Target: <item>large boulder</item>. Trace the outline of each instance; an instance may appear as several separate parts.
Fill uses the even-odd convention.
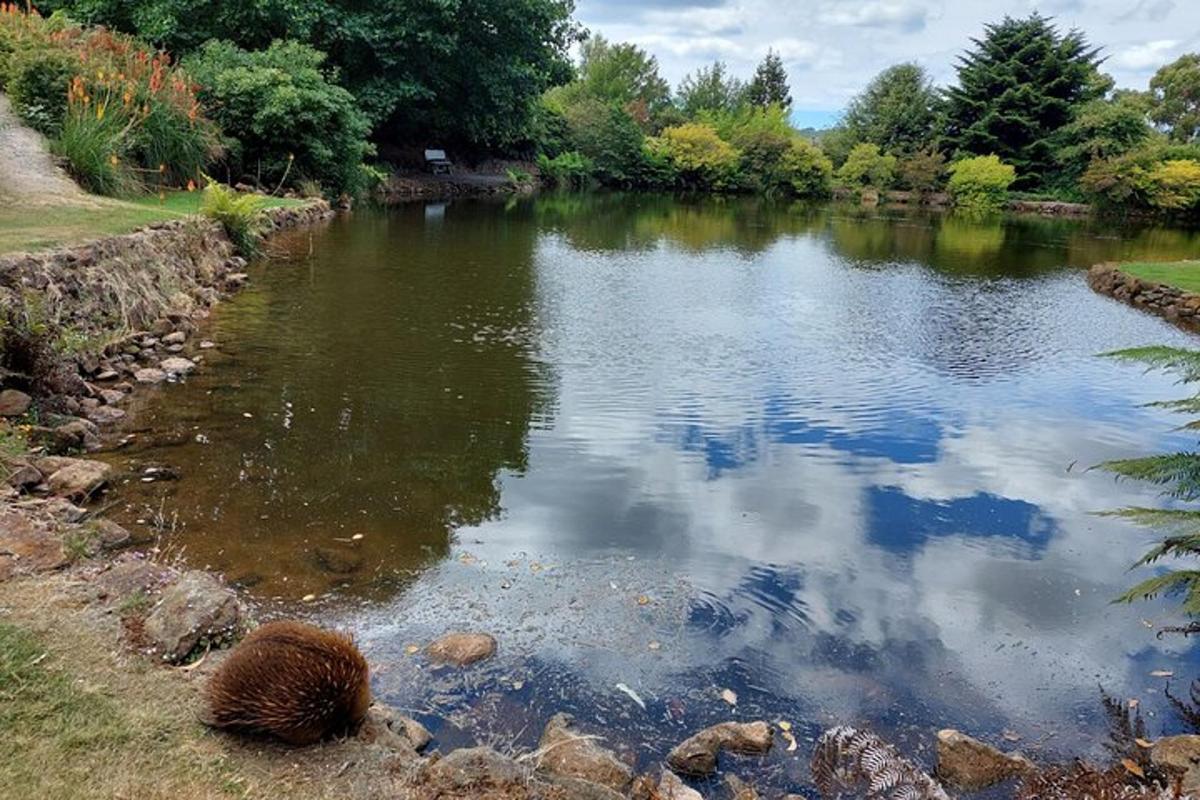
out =
[[[574,727],[573,720],[568,714],[560,713],[552,717],[546,726],[539,743],[539,750],[542,754],[538,770],[556,775],[575,778],[608,787],[619,792],[624,791],[633,779],[633,771],[612,752],[598,744],[595,740]]]
[[[1180,777],[1182,781],[1181,790],[1185,796],[1200,796],[1200,735],[1178,735],[1160,738],[1155,742],[1150,752],[1152,762],[1173,777]]]
[[[159,604],[146,619],[144,632],[164,660],[174,663],[185,659],[204,638],[217,640],[229,638],[236,630],[241,618],[240,607],[235,593],[210,574],[202,571],[191,571],[183,575],[165,590]]]
[[[69,559],[59,538],[33,522],[26,516],[14,511],[0,512],[0,582],[17,575],[40,572],[57,569],[67,565]]]
[[[690,776],[703,777],[711,775],[716,771],[718,755],[722,750],[745,755],[762,755],[769,751],[773,742],[773,730],[767,722],[759,721],[750,723],[728,722],[717,724],[698,733],[678,745],[667,757],[668,766],[677,773]]]
[[[45,484],[51,495],[78,501],[85,500],[106,483],[113,468],[101,462],[81,459],[65,459],[61,466],[49,474]],[[41,459],[38,463],[50,460]]]
[[[28,394],[12,389],[0,390],[0,417],[17,417],[27,413],[33,400]]]
[[[497,647],[496,640],[488,634],[478,633],[452,632],[431,643],[426,649],[426,655],[434,662],[463,667],[488,659],[495,654]]]
[[[937,776],[941,782],[952,788],[967,792],[979,791],[1024,773],[1035,767],[1029,760],[1018,754],[1007,754],[989,745],[953,729],[945,729],[937,733]]]

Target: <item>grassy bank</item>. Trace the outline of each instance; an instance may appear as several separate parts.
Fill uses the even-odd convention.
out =
[[[1169,285],[1189,292],[1200,293],[1200,260],[1186,260],[1175,262],[1160,263],[1150,262],[1137,262],[1120,265],[1121,271],[1145,281]]]
[[[92,205],[39,206],[33,207],[15,204],[0,209],[0,254],[45,249],[102,237],[128,233],[140,227],[199,213],[201,198],[200,192],[171,192],[162,197],[150,196],[133,201],[98,201]],[[299,206],[303,201],[267,197],[266,208]]]

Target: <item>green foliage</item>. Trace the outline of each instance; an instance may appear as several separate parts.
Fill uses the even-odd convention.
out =
[[[699,188],[728,189],[736,186],[736,173],[740,157],[737,149],[720,138],[716,130],[710,126],[698,123],[690,123],[664,130],[659,138],[671,161],[685,185]]]
[[[1093,161],[1126,155],[1147,142],[1151,134],[1147,119],[1148,101],[1144,95],[1131,92],[1120,92],[1111,99],[1097,99],[1081,105],[1078,109],[1073,120],[1064,126],[1057,135],[1060,142],[1055,157],[1064,170],[1059,182],[1073,187]]]
[[[934,192],[941,188],[945,180],[946,160],[944,154],[935,150],[924,150],[915,152],[899,160],[896,171],[899,184],[904,188],[922,194]]]
[[[1104,515],[1126,519],[1137,524],[1157,529],[1166,535],[1134,564],[1135,568],[1156,564],[1165,559],[1191,559],[1200,556],[1200,510],[1174,507],[1163,509],[1132,507],[1109,512]],[[1200,452],[1178,452],[1166,454],[1105,462],[1099,467],[1122,478],[1147,482],[1163,487],[1165,496],[1184,503],[1200,501]],[[1191,616],[1200,615],[1200,570],[1172,569],[1141,582],[1117,598],[1117,602],[1131,602],[1163,595],[1183,596],[1182,611]],[[1104,355],[1112,358],[1146,365],[1150,369],[1158,369],[1177,373],[1184,384],[1200,381],[1200,351],[1160,346],[1150,346],[1112,352]],[[1200,394],[1182,401],[1172,401],[1156,405],[1190,413],[1200,412]]]
[[[606,184],[627,186],[634,184],[643,156],[643,134],[636,122],[622,109],[595,99],[586,99],[564,111],[568,128],[571,149],[593,162],[596,179]]]
[[[51,142],[51,151],[63,161],[67,171],[84,189],[96,194],[112,197],[129,197],[144,191],[144,186],[130,165],[128,157],[130,146],[129,128],[120,116],[110,115],[100,118],[89,108],[72,108],[63,122],[58,137]]]
[[[785,109],[790,109],[792,103],[786,70],[781,56],[773,51],[769,51],[757,68],[754,76],[745,91],[745,100],[751,105],[763,108],[775,106]]]
[[[1016,188],[1035,188],[1045,185],[1055,170],[1055,133],[1073,119],[1079,106],[1102,95],[1106,87],[1097,72],[1099,57],[1080,32],[1072,31],[1062,35],[1047,18],[1035,14],[1023,19],[1005,18],[1001,23],[986,26],[984,38],[961,57],[957,68],[959,84],[947,91],[947,134],[950,145],[962,154],[995,155],[1018,170],[1019,180]]]
[[[544,180],[553,186],[571,189],[581,189],[586,187],[592,177],[594,166],[590,159],[577,152],[572,151],[550,158],[543,154],[538,156],[537,165]]]
[[[576,82],[563,89],[568,102],[590,97],[623,108],[646,130],[652,129],[654,121],[671,105],[670,86],[660,75],[657,59],[635,45],[626,43],[612,44],[598,34],[586,40],[581,46],[581,61]]]
[[[1200,53],[1189,53],[1160,68],[1150,81],[1151,107],[1151,118],[1165,129],[1172,140],[1178,142],[1191,142],[1200,139]]]
[[[228,136],[228,169],[235,178],[273,187],[284,180],[315,180],[334,193],[357,193],[363,189],[362,160],[373,150],[367,140],[369,125],[350,92],[336,85],[324,66],[325,56],[312,48],[295,42],[274,42],[264,51],[249,52],[227,42],[210,42],[184,63],[202,86],[200,96]]]
[[[878,145],[870,143],[861,143],[852,149],[843,165],[837,170],[837,180],[840,185],[856,189],[870,187],[881,190],[889,188],[893,182],[896,170],[897,160],[895,156],[882,154]]]
[[[908,153],[936,146],[940,126],[941,98],[924,68],[914,63],[905,63],[888,68],[874,78],[863,91],[850,102],[842,122],[848,138],[855,143],[865,142],[877,145],[885,152]]]
[[[1098,204],[1111,210],[1141,210],[1193,219],[1200,218],[1200,160],[1192,158],[1172,158],[1175,148],[1152,147],[1138,149],[1117,157],[1097,160],[1090,165],[1080,180],[1081,189]]]
[[[138,0],[48,0],[51,7],[67,7],[76,18],[139,34],[173,52],[189,54],[211,40],[226,40],[246,50],[262,50],[275,40],[290,39],[327,53],[345,88],[352,92],[376,133],[404,141],[431,142],[480,148],[503,148],[527,141],[536,101],[547,88],[570,79],[568,49],[578,38],[578,27],[571,17],[573,0],[382,0],[366,3],[349,0]]]
[[[949,171],[948,189],[953,199],[955,206],[974,213],[990,213],[1002,210],[1007,201],[1009,188],[1016,178],[1016,171],[1011,165],[1003,163],[995,154],[964,159],[951,164]]]
[[[1158,164],[1152,169],[1147,177],[1149,184],[1149,201],[1154,208],[1166,212],[1190,212],[1200,208],[1200,163],[1192,160],[1168,160]]]
[[[240,193],[211,179],[206,177],[207,183],[203,192],[200,211],[203,216],[221,223],[234,246],[244,257],[251,258],[260,254],[262,237],[265,231],[264,214],[266,198],[258,194]]]
[[[787,176],[794,194],[801,197],[826,197],[831,190],[833,168],[830,159],[815,145],[808,140],[796,137],[792,142],[790,149],[783,156],[782,173]]]
[[[727,112],[736,109],[744,100],[745,88],[741,81],[728,74],[728,69],[724,62],[716,61],[711,66],[698,69],[684,78],[677,91],[677,103],[687,118],[694,119],[704,112]]]
[[[14,108],[27,124],[47,136],[55,136],[61,128],[67,111],[68,95],[72,80],[78,73],[80,68],[78,56],[58,47],[47,47],[43,49],[33,49],[15,54],[8,68],[8,92]]]

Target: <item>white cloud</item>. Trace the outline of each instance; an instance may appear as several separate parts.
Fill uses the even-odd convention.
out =
[[[1154,70],[1170,60],[1180,43],[1173,39],[1164,39],[1130,46],[1117,51],[1110,61],[1115,65],[1136,71],[1145,71]]]
[[[871,0],[867,2],[850,2],[839,0],[838,2],[826,3],[818,12],[818,19],[826,24],[836,26],[853,26],[883,28],[893,28],[909,32],[921,29],[925,26],[930,10],[922,5],[904,0]]]

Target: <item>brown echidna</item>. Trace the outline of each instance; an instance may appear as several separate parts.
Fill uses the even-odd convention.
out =
[[[365,717],[370,701],[368,665],[349,636],[293,621],[270,622],[254,630],[237,646],[212,677],[208,690],[208,723],[213,727],[247,733],[271,735],[294,745],[309,744],[354,730]]]

